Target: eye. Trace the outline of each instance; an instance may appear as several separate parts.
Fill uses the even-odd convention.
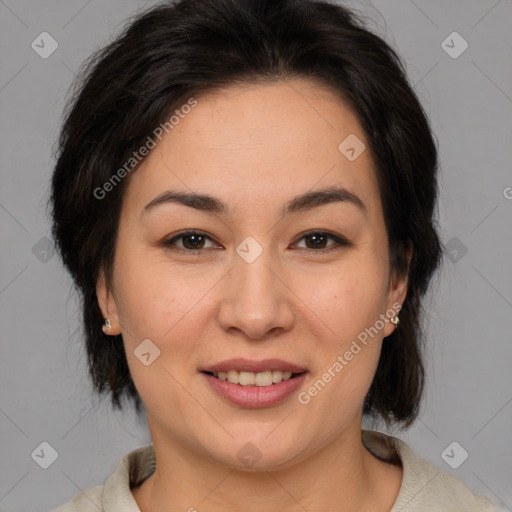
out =
[[[318,231],[315,231],[304,234],[298,241],[306,240],[306,249],[311,249],[315,252],[319,253],[323,253],[328,252],[340,246],[349,246],[350,244],[346,238],[326,232]],[[326,247],[325,243],[330,239],[335,242],[327,246]]]
[[[200,255],[203,250],[209,248],[205,246],[207,241],[214,242],[211,238],[203,232],[197,231],[187,231],[178,234],[169,239],[161,243],[166,247],[193,255]],[[328,252],[342,246],[348,246],[352,244],[344,237],[321,231],[314,231],[302,235],[299,241],[306,240],[306,247],[298,247],[301,249],[309,249],[317,253],[323,253]],[[329,245],[325,245],[329,239],[335,242]],[[209,247],[214,248],[215,244]],[[181,245],[176,242],[181,242]]]
[[[201,250],[205,249],[205,240],[213,240],[203,233],[198,231],[186,231],[188,232],[183,232],[163,242],[163,245],[184,252],[194,255],[199,254]],[[176,246],[176,242],[182,240],[182,246]]]

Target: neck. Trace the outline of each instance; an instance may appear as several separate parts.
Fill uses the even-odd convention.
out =
[[[152,435],[157,461],[156,471],[142,485],[132,490],[141,512],[153,512],[164,510],[171,512],[185,511],[232,512],[242,509],[248,512],[267,510],[271,512],[332,510],[334,503],[336,511],[389,512],[399,491],[402,479],[402,468],[381,461],[368,452],[362,443],[360,425],[355,425],[314,454],[284,469],[263,471],[242,470],[222,465],[211,459],[185,449],[181,443],[170,443],[162,436]]]

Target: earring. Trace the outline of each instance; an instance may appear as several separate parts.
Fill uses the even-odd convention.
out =
[[[107,329],[111,329],[111,323],[109,318],[106,318],[104,323],[103,327]]]
[[[397,314],[396,316],[395,316],[390,319],[391,323],[393,323],[397,328],[400,322],[400,320]]]

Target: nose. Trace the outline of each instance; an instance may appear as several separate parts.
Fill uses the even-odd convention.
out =
[[[292,328],[294,320],[293,293],[287,285],[284,269],[272,258],[270,253],[264,250],[262,254],[255,260],[250,263],[235,253],[232,268],[223,281],[222,295],[218,319],[221,327],[227,332],[242,334],[249,339],[262,341],[277,336],[280,331],[286,332]]]

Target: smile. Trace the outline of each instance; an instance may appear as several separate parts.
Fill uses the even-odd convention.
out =
[[[231,370],[229,371],[211,372],[211,375],[222,381],[227,381],[233,384],[237,384],[243,386],[250,386],[265,387],[277,384],[283,381],[288,380],[299,373],[294,374],[290,371],[274,370],[263,371],[257,373],[245,371]]]

